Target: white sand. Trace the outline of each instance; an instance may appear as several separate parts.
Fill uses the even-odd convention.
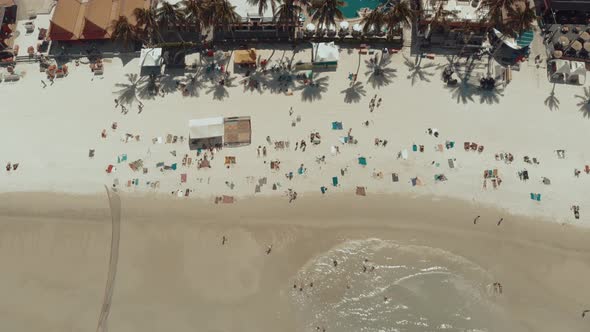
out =
[[[357,70],[358,56],[342,50],[338,72],[322,73],[319,77],[328,77],[328,88],[317,101],[304,102],[298,90],[294,96],[243,91],[242,85],[228,89],[229,95],[224,101],[214,100],[208,84],[198,97],[184,97],[178,92],[142,102],[146,105],[142,114],[138,114],[136,104],[126,116],[114,109],[115,83],[127,83],[125,73],[138,73],[137,58],[123,66],[117,58],[106,64],[104,79],[94,79],[87,65],[70,66],[70,75],[43,89],[40,80],[45,78],[35,65],[18,65],[18,69],[27,71],[24,79],[15,83],[0,82],[1,115],[4,120],[0,134],[1,162],[21,162],[18,172],[0,172],[0,191],[48,191],[78,193],[99,193],[117,177],[125,191],[151,192],[145,181],[162,181],[159,192],[168,193],[178,189],[193,188],[192,196],[209,197],[219,194],[250,196],[254,194],[254,184],[247,183],[246,177],[268,177],[269,185],[262,188],[262,195],[282,195],[288,187],[303,195],[308,192],[318,192],[321,185],[329,187],[329,195],[335,192],[353,192],[356,185],[366,185],[369,193],[401,193],[455,197],[483,205],[492,204],[514,212],[583,225],[590,207],[584,198],[590,177],[583,172],[579,179],[573,176],[574,168],[581,168],[590,162],[587,146],[587,135],[590,123],[579,110],[573,95],[582,93],[582,87],[557,85],[556,94],[560,101],[559,111],[551,111],[543,104],[552,88],[545,77],[544,69],[536,69],[532,63],[525,63],[495,104],[480,103],[478,95],[466,103],[458,103],[440,79],[440,70],[429,69],[431,82],[419,81],[412,87],[401,54],[393,55],[392,66],[397,75],[389,85],[376,89],[366,82],[364,56],[359,75],[367,93],[359,103],[345,104],[343,92],[348,86],[347,74]],[[168,134],[188,136],[188,119],[219,116],[252,116],[252,144],[248,147],[225,149],[216,155],[210,170],[182,169],[161,173],[154,167],[157,162],[179,163],[188,149],[187,144],[152,144],[151,138]],[[116,164],[118,154],[127,153],[130,162],[142,157],[150,172],[146,175],[134,172],[122,163],[114,174],[105,174],[107,164]],[[256,157],[256,146],[265,145],[267,134],[274,140],[291,140],[291,151],[278,152],[270,148],[267,163]],[[482,190],[483,170],[498,168],[503,181],[499,190],[493,190],[490,181],[486,192]],[[308,144],[307,152],[293,151],[295,140],[308,139],[312,130],[321,132],[323,142],[316,148]],[[351,127],[359,146],[340,146],[341,155],[330,156],[330,145],[339,145],[338,140]],[[472,141],[485,145],[485,153],[463,152],[463,141]],[[307,174],[288,182],[283,174],[297,169],[302,162],[307,168]],[[494,159],[495,152],[511,152],[515,157],[515,163],[507,165]],[[456,149],[434,152],[434,146],[448,139],[456,142]],[[368,102],[377,93],[384,103],[373,113],[368,112]],[[141,134],[142,142],[122,143],[120,138],[124,133]],[[222,167],[225,155],[237,156],[237,165],[229,170]],[[270,172],[268,161],[275,158],[281,160],[281,172]],[[582,220],[575,222],[569,207],[574,204],[580,205]],[[527,168],[531,177],[527,184],[518,180],[517,171]],[[396,160],[396,154],[403,149],[409,149],[410,156],[408,161]],[[420,187],[411,187],[409,179],[419,175],[426,183]],[[523,163],[524,155],[538,158],[542,164],[535,166]],[[442,172],[450,179],[445,183],[434,183],[433,175]],[[411,153],[412,143],[425,145],[426,153]],[[344,131],[331,131],[331,121],[343,121]],[[441,136],[437,139],[424,133],[428,127],[439,129]],[[374,147],[374,137],[388,140],[387,148]],[[125,188],[126,181],[139,177],[141,184],[134,188]],[[357,166],[357,156],[368,157],[368,167]],[[456,158],[458,167],[450,171],[447,165],[447,158]],[[567,159],[558,160],[555,149],[566,149]],[[318,155],[326,155],[326,164],[320,167],[314,162]],[[543,194],[539,204],[528,198],[531,192]],[[385,172],[383,181],[371,177],[373,170]],[[340,177],[341,187],[331,188],[331,177]],[[390,172],[400,173],[400,183],[391,183]],[[303,121],[293,129],[290,121],[298,114]],[[180,185],[180,173],[188,173],[189,183]],[[295,59],[309,60],[309,52],[296,54]],[[346,165],[350,171],[343,179],[338,172]],[[274,193],[269,186],[279,181],[282,187]],[[551,186],[541,184],[541,176],[551,178]],[[232,181],[237,185],[233,191],[227,188],[224,181]],[[109,129],[112,121],[118,121],[119,129],[115,132]],[[87,157],[89,148],[97,149],[93,160]],[[108,128],[109,138],[102,140],[99,133]],[[372,121],[369,129],[360,125],[365,119]],[[273,59],[278,60],[283,52],[277,50]],[[287,114],[291,105],[295,112],[292,118]],[[431,165],[432,161],[440,162],[440,169]],[[177,158],[169,153],[176,149]],[[440,56],[436,63],[445,63]]]

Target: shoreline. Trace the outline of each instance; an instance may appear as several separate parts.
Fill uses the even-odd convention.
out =
[[[504,215],[504,222],[496,227],[500,211],[455,200],[430,200],[392,195],[310,197],[304,195],[293,204],[278,198],[242,200],[230,205],[215,205],[204,201],[152,198],[123,195],[119,263],[109,322],[111,328],[140,329],[159,322],[184,332],[203,325],[215,330],[230,330],[237,324],[245,331],[304,331],[309,323],[296,315],[289,290],[298,271],[314,258],[347,241],[367,239],[380,239],[410,245],[426,246],[446,251],[470,261],[504,285],[505,295],[489,299],[505,311],[512,331],[579,331],[585,322],[579,317],[589,295],[584,277],[590,273],[589,230],[564,226],[523,217]],[[24,298],[22,303],[0,301],[0,309],[10,307],[23,313],[0,319],[0,327],[18,323],[24,328],[36,329],[43,320],[33,312],[44,312],[55,317],[47,326],[49,331],[95,326],[103,297],[110,249],[111,225],[107,197],[35,194],[27,195],[3,195],[0,201],[0,242],[2,247],[0,258],[7,272],[6,282],[0,285],[7,299]],[[8,207],[17,205],[36,207],[26,216],[10,215]],[[475,213],[482,216],[476,226],[472,222]],[[228,244],[221,247],[221,236],[228,236]],[[75,302],[70,296],[72,287],[77,288]],[[264,253],[270,244],[273,248],[271,256]]]

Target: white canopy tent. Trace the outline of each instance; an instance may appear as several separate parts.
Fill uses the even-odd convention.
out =
[[[554,59],[549,61],[551,74],[552,79],[561,79],[569,83],[579,84],[583,85],[586,81],[586,71],[585,64],[582,62],[565,60],[559,59]]]
[[[337,64],[339,57],[339,50],[338,46],[334,44],[334,41],[329,43],[312,43],[312,63],[320,63]]]
[[[140,63],[140,67],[158,67],[162,66],[163,62],[162,53],[162,48],[145,48],[141,50],[139,65]]]
[[[219,137],[223,137],[224,133],[224,117],[213,117],[211,118],[195,119],[189,120],[189,132],[191,140],[200,139]]]

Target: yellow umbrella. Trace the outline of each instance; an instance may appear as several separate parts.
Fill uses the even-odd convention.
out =
[[[566,46],[568,45],[570,41],[569,40],[566,36],[560,36],[559,38],[559,42],[562,46]]]
[[[574,50],[579,51],[582,49],[582,44],[578,41],[574,41],[571,46]]]

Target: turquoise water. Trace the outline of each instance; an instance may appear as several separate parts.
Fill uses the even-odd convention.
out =
[[[384,2],[383,0],[343,0],[346,2],[346,6],[340,8],[345,18],[354,18],[359,17],[357,13],[359,9],[364,8],[370,8],[372,9],[376,7],[380,4]]]

